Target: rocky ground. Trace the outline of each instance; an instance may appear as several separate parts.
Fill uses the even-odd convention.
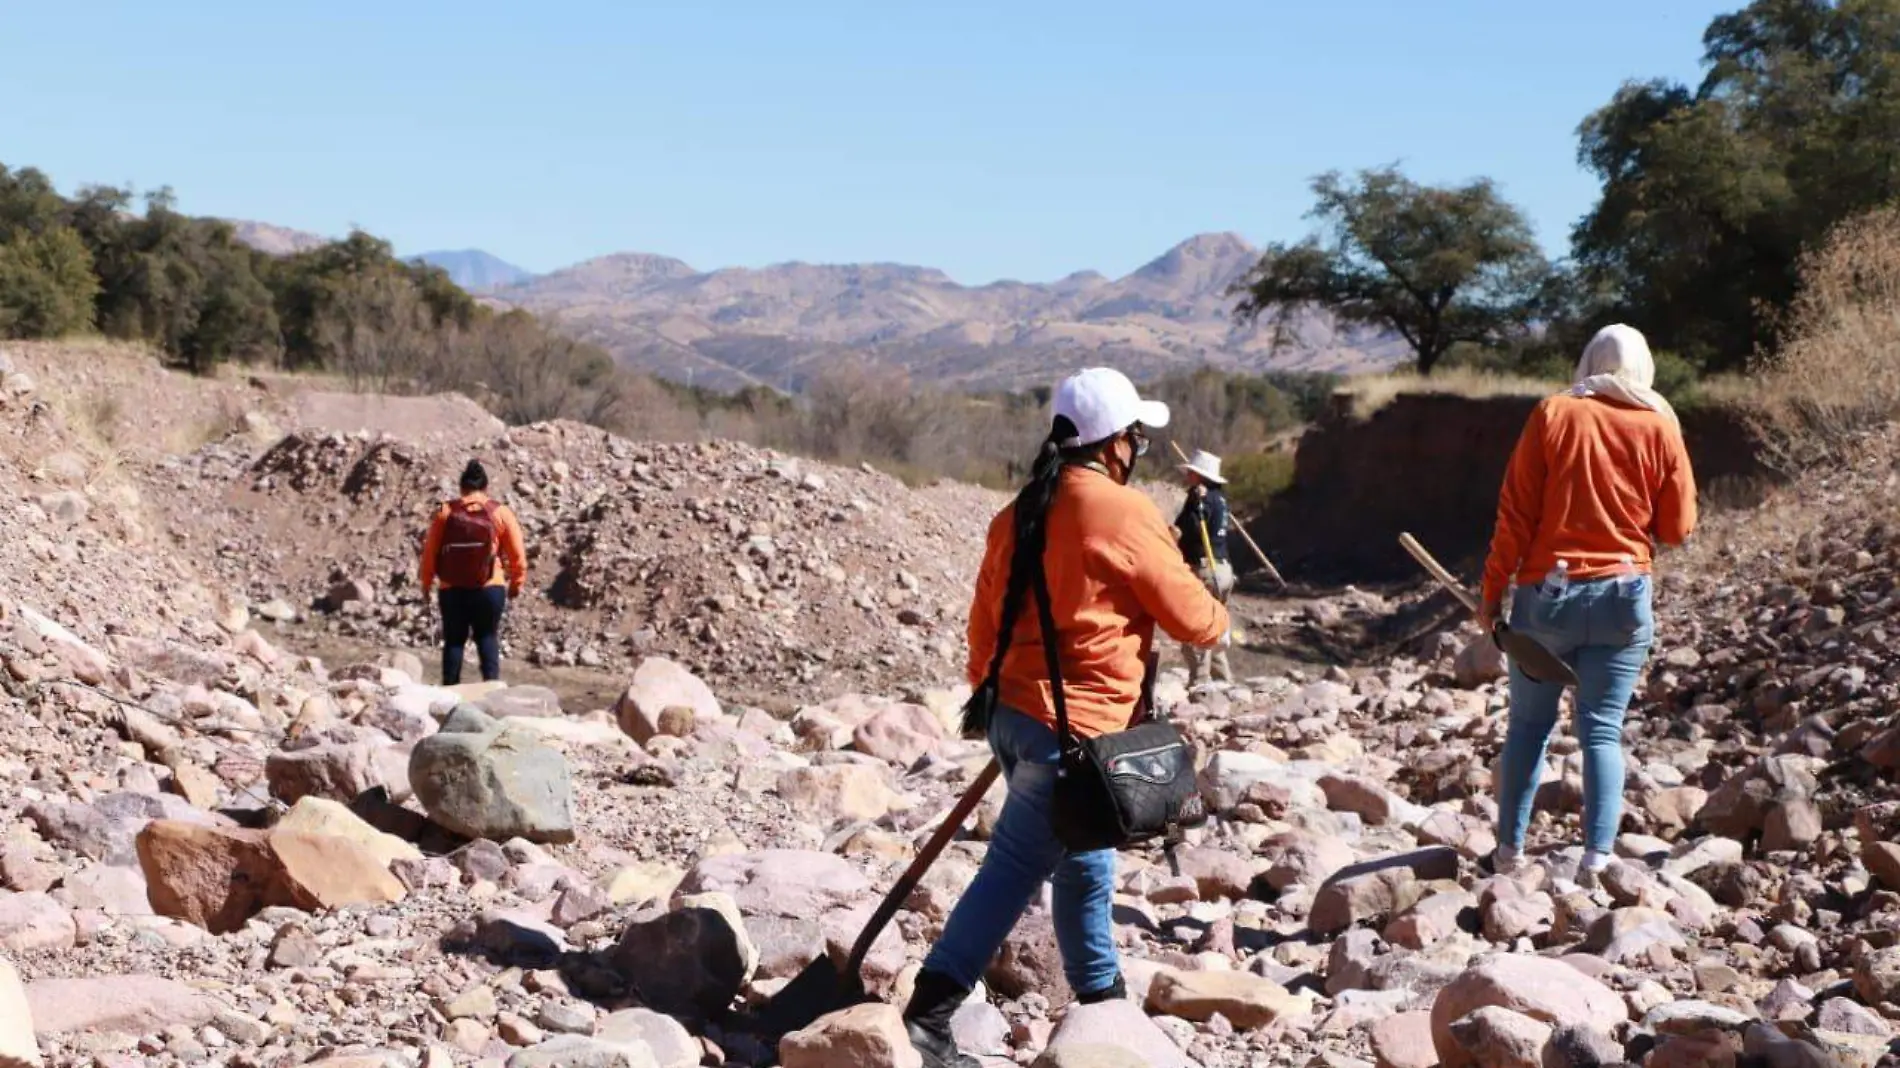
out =
[[[617,698],[586,708],[536,685],[436,689],[413,654],[419,623],[402,598],[420,503],[467,444],[281,428],[303,408],[283,383],[183,383],[120,355],[82,366],[28,346],[0,374],[0,530],[17,554],[0,578],[0,950],[0,1064],[295,1066],[769,1064],[844,1068],[917,1064],[887,1004],[836,1015],[772,1048],[745,1028],[746,1014],[814,960],[842,958],[867,915],[987,756],[949,735],[962,596],[992,498],[951,488],[914,494],[869,473],[813,467],[735,446],[651,447],[568,426],[522,428],[486,439],[537,537],[547,597],[516,616],[514,651],[620,673]],[[1581,762],[1569,738],[1554,744],[1531,838],[1538,863],[1512,879],[1486,875],[1504,696],[1483,647],[1439,631],[1431,602],[1351,594],[1273,610],[1260,631],[1369,665],[1277,670],[1187,700],[1177,673],[1163,687],[1206,756],[1200,784],[1216,816],[1170,864],[1156,851],[1125,853],[1116,910],[1131,999],[1070,1007],[1044,906],[1033,909],[957,1021],[963,1044],[993,1066],[1872,1065],[1900,1063],[1900,732],[1889,628],[1900,625],[1892,443],[1877,443],[1859,469],[1793,489],[1754,514],[1720,518],[1663,579],[1663,642],[1630,723],[1630,803],[1617,863],[1595,887],[1573,880]],[[922,954],[981,858],[1001,795],[993,795],[874,946],[864,973],[874,994],[901,1003]],[[324,663],[299,651],[313,625],[386,652]],[[136,389],[143,403],[111,412],[90,398]]]

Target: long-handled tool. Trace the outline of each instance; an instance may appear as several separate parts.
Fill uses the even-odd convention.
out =
[[[1271,578],[1283,589],[1287,586],[1285,579],[1247,532],[1242,524],[1237,521],[1231,525],[1258,559]],[[1183,465],[1191,462],[1178,443],[1170,438],[1169,444]],[[1208,560],[1212,560],[1211,548],[1208,552]]]
[[[775,1041],[786,1034],[803,1029],[824,1015],[868,1001],[861,975],[862,964],[875,941],[1000,774],[1000,766],[993,758],[980,772],[892,888],[859,935],[842,970],[825,957],[814,961],[759,1009],[752,1020],[752,1030]]]
[[[1512,630],[1503,619],[1493,621],[1492,638],[1497,645],[1525,675],[1535,681],[1554,682],[1567,686],[1576,685],[1578,680],[1574,670],[1560,658],[1529,636]],[[1421,564],[1429,574],[1451,593],[1472,613],[1479,614],[1481,610],[1477,599],[1409,533],[1400,533],[1400,545]]]

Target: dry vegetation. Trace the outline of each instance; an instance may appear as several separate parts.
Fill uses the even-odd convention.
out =
[[[1449,395],[1475,399],[1497,397],[1543,396],[1562,386],[1562,382],[1468,367],[1447,367],[1427,377],[1412,371],[1353,378],[1341,390],[1350,396],[1354,418],[1363,420],[1375,414],[1401,395]]]
[[[1900,415],[1900,277],[1900,209],[1885,208],[1845,223],[1802,264],[1803,287],[1787,319],[1789,342],[1766,361],[1766,369],[1759,381],[1753,415],[1777,462],[1790,470],[1846,458],[1860,437]]]

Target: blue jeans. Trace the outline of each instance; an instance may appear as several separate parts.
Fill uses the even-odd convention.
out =
[[[1541,587],[1519,587],[1513,599],[1510,627],[1535,639],[1571,665],[1579,677],[1576,695],[1576,726],[1583,753],[1585,848],[1608,855],[1620,826],[1625,769],[1621,730],[1634,688],[1655,636],[1650,577],[1638,575],[1572,582],[1553,596]],[[1509,678],[1510,713],[1499,783],[1499,843],[1513,849],[1522,849],[1548,741],[1556,723],[1563,686],[1530,680],[1513,663]]]
[[[437,592],[443,633],[442,678],[444,687],[460,684],[466,644],[472,636],[476,644],[482,680],[486,682],[497,681],[500,676],[499,630],[506,603],[506,592],[502,586],[490,586],[480,589],[442,589]]]
[[[1078,997],[1110,988],[1120,975],[1111,917],[1115,875],[1114,850],[1066,853],[1051,831],[1049,813],[1060,749],[1054,731],[1035,718],[998,705],[987,737],[1008,787],[1008,794],[980,870],[950,915],[943,934],[927,956],[923,968],[946,976],[967,989],[975,985],[1043,883],[1053,877],[1053,922],[1067,980]]]

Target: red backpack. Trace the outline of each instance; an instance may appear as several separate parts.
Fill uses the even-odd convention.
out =
[[[471,502],[456,500],[450,502],[436,561],[436,570],[439,582],[444,588],[481,589],[491,580],[498,552],[497,504],[493,501]]]

